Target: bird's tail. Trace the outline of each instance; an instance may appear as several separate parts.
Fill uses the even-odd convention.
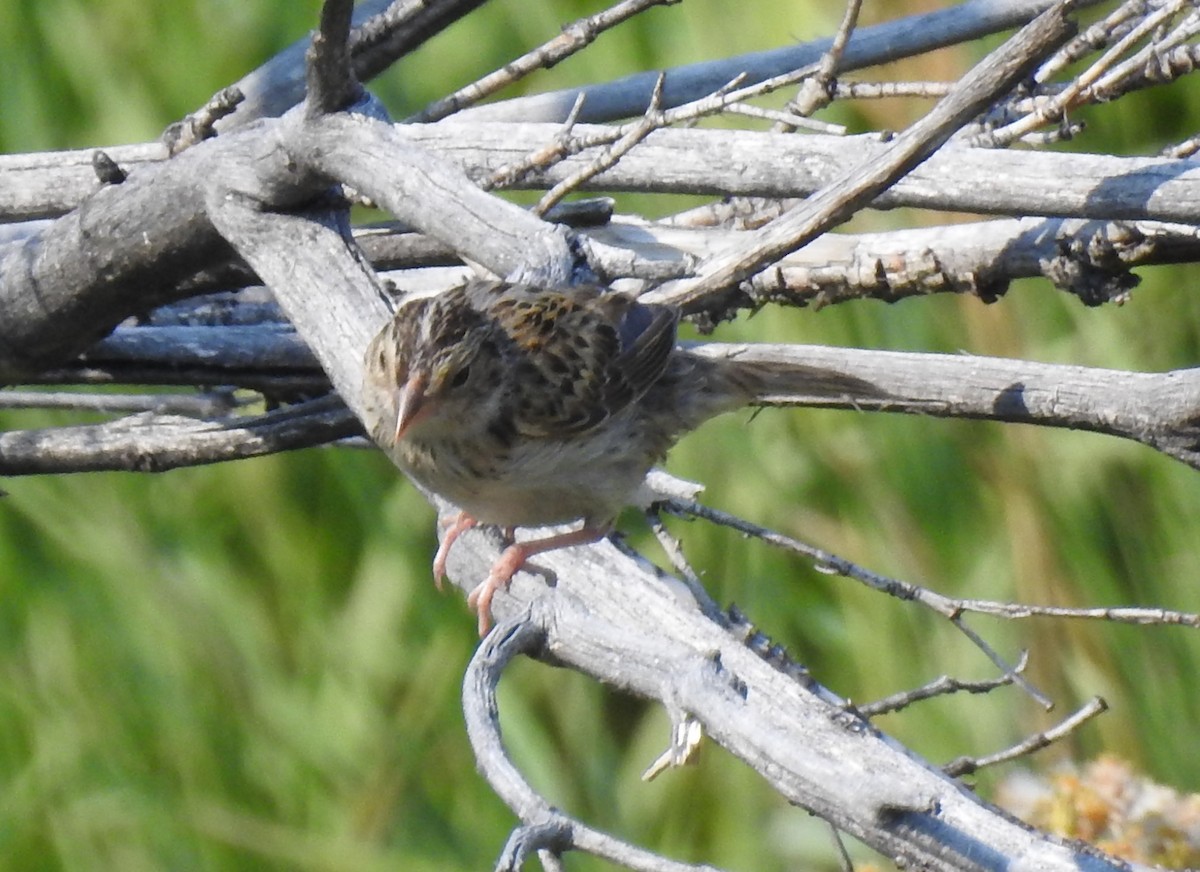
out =
[[[691,369],[691,374],[682,381],[678,406],[689,428],[710,417],[746,406],[813,406],[842,407],[886,403],[886,397],[871,383],[845,373],[832,366],[827,354],[808,354],[805,346],[758,344],[734,345],[712,343],[692,346],[682,356]]]

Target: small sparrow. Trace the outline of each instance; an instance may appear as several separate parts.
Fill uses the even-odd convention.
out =
[[[462,509],[442,539],[432,567],[439,589],[449,551],[457,537],[478,523],[511,528],[583,521],[575,531],[510,544],[467,600],[477,612],[481,636],[491,627],[491,599],[534,554],[603,539],[651,469],[680,436],[714,415],[784,393],[806,375],[774,366],[703,357],[676,346],[677,312],[592,285],[553,291],[489,280],[473,280],[441,294],[405,302],[366,349],[364,387],[370,433],[406,474]]]

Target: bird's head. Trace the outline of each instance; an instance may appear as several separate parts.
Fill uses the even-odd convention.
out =
[[[416,300],[401,306],[393,319],[372,343],[366,359],[368,385],[390,399],[390,405],[376,425],[376,437],[393,444],[416,434],[431,434],[470,426],[472,422],[487,418],[496,397],[499,380],[498,352],[489,338],[488,322],[478,311],[444,295]]]

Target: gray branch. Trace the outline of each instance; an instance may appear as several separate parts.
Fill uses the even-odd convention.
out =
[[[557,125],[458,123],[396,128],[367,101],[354,114],[289,113],[200,142],[168,161],[159,148],[111,149],[106,187],[95,179],[92,154],[4,159],[0,213],[30,217],[70,213],[55,222],[8,234],[0,252],[0,380],[102,379],[150,371],[201,374],[213,384],[245,384],[273,360],[272,376],[338,393],[265,413],[204,420],[151,412],[97,425],[10,433],[0,437],[0,473],[89,468],[160,469],[329,441],[358,432],[363,349],[389,311],[388,290],[354,242],[336,186],[347,184],[465,257],[500,275],[550,285],[608,273],[637,275],[638,259],[597,233],[590,241],[483,193],[470,181],[522,160],[563,133]],[[678,868],[553,813],[503,761],[490,693],[508,657],[523,651],[665,704],[676,720],[698,720],[709,736],[759,770],[787,799],[906,864],[934,869],[1134,869],[1019,825],[878,732],[833,694],[765,661],[692,590],[606,543],[537,558],[558,585],[525,571],[494,601],[496,617],[512,622],[485,644],[468,679],[468,714],[489,776],[526,824],[505,855],[511,867],[532,850],[585,849],[640,869]],[[1200,377],[1197,372],[1127,373],[979,358],[779,346],[709,346],[701,353],[763,359],[811,370],[815,388],[803,404],[1014,421],[1086,429],[1137,439],[1197,466]],[[882,208],[904,204],[982,212],[1195,223],[1200,164],[1190,161],[996,153],[947,148],[873,202]],[[877,161],[886,145],[873,138],[828,138],[725,131],[658,131],[591,183],[609,189],[802,197],[856,166]],[[270,288],[296,333],[263,325],[130,327],[96,342],[128,317],[193,294],[198,273],[240,259]],[[909,33],[926,47],[944,43],[928,24],[957,20],[951,40],[1028,20],[1046,1],[975,0],[960,7],[981,29],[964,28],[955,11],[874,33]],[[469,591],[499,553],[493,530],[466,534],[451,554],[450,578]],[[733,75],[711,66],[666,77],[669,102],[712,90]],[[593,93],[585,105],[607,117],[645,103],[636,81]],[[524,184],[545,188],[597,161],[596,149],[526,175]],[[747,290],[768,297],[798,286],[785,270],[814,267],[784,258],[775,278]],[[1155,248],[1134,244],[1095,266],[1120,271]],[[687,265],[711,253],[668,243],[664,259]],[[873,34],[860,31],[847,49],[846,64],[854,64]],[[1042,254],[1028,254],[1024,269],[1051,274]],[[578,126],[568,137],[607,136],[611,131]],[[652,229],[646,247],[685,230]],[[445,2],[419,5],[460,12],[470,4]],[[1063,225],[1052,244],[1088,229]],[[1046,238],[1030,238],[1027,251],[1045,251]],[[533,112],[532,104],[512,102],[503,111]],[[803,65],[794,55],[770,64]]]
[[[1188,223],[1200,222],[1200,159],[1151,158],[1075,153],[1003,151],[951,144],[934,155],[873,201],[875,208],[915,207],[947,211],[1019,216],[1036,215],[1099,219],[1155,220]],[[594,190],[786,198],[805,197],[854,166],[879,160],[888,147],[877,135],[848,136],[798,135],[741,130],[663,129],[652,133],[621,161],[583,186]],[[560,125],[447,121],[432,125],[400,126],[394,140],[437,154],[476,178],[487,177],[545,147],[561,133]],[[7,181],[0,193],[0,213],[16,217],[60,214],[97,190],[89,152],[66,152],[57,154],[0,156],[0,173]],[[546,189],[589,167],[603,148],[594,145],[547,168],[535,168],[521,178],[519,188]],[[157,146],[127,146],[107,152],[137,179],[137,168],[150,169],[162,155]],[[578,124],[571,134],[583,142],[608,135],[610,129]]]
[[[1023,25],[1054,4],[1054,0],[970,0],[957,6],[855,30],[838,65],[840,73],[890,62]],[[579,120],[584,122],[607,121],[639,115],[649,106],[658,72],[635,74],[612,82],[528,96],[463,110],[457,117],[469,121],[530,121],[561,122],[567,118],[580,94],[586,95]],[[753,83],[818,62],[833,40],[825,39],[757,53],[691,65],[667,71],[662,107],[674,107],[710,94],[742,75],[745,83]]]
[[[234,416],[202,420],[175,414],[144,412],[106,423],[0,433],[0,470],[9,475],[50,474],[115,470],[145,472],[159,472],[182,467],[248,458],[318,445],[362,433],[361,425],[340,401],[328,398],[256,416]]]
[[[1117,862],[1084,846],[1068,844],[1031,829],[986,804],[965,786],[907,753],[826,689],[799,681],[756,655],[732,630],[709,618],[684,585],[604,544],[576,554],[552,552],[537,561],[558,583],[548,588],[543,578],[523,572],[493,606],[503,621],[481,646],[464,681],[464,703],[469,733],[489,782],[529,827],[558,822],[560,842],[576,834],[570,822],[537,797],[504,754],[496,722],[494,687],[506,662],[518,651],[580,671],[626,692],[663,701],[674,715],[697,718],[709,737],[758,769],[783,796],[885,854],[916,868],[940,870],[1122,870],[1146,868]],[[496,538],[474,531],[459,541],[472,545],[452,552],[452,578],[480,578],[496,554]],[[571,846],[592,850],[582,837]]]
[[[1157,373],[1133,372],[979,356],[897,352],[823,346],[703,344],[692,346],[700,354],[785,365],[812,373],[812,393],[807,396],[789,394],[780,404],[988,420],[1092,431],[1135,440],[1200,470],[1200,368]],[[356,408],[360,375],[359,342],[375,330],[374,314],[386,316],[381,297],[357,289],[371,287],[369,277],[349,255],[339,236],[315,221],[292,217],[280,222],[273,217],[256,219],[282,239],[303,239],[309,267],[297,272],[297,255],[276,256],[268,245],[247,254],[266,275],[290,269],[295,277],[281,295],[286,306],[319,344],[316,354],[291,331],[241,327],[126,327],[97,345],[87,356],[97,364],[135,363],[142,368],[171,372],[198,366],[206,383],[236,383],[245,371],[284,371],[316,377],[322,368]],[[76,439],[56,440],[37,430],[33,436],[13,433],[0,443],[0,474],[10,475],[83,469],[139,469],[127,458],[151,453],[142,436],[118,422],[104,439],[110,449],[89,460]],[[329,430],[327,420],[313,420],[314,433],[306,445],[337,439],[348,433]],[[303,301],[340,285],[344,291],[315,312]],[[107,425],[73,429],[95,440]],[[157,444],[168,457],[188,456],[171,452],[169,435]],[[180,439],[191,439],[191,431],[176,431]],[[114,449],[125,438],[126,454]],[[231,447],[229,460],[243,456]]]

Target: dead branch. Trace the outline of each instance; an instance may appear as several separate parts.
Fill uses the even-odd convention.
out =
[[[841,294],[901,295],[909,288],[968,290],[993,299],[1015,274],[1046,274],[1090,303],[1123,298],[1131,264],[1195,255],[1195,182],[1200,173],[1193,161],[996,153],[956,145],[912,169],[984,109],[1025,112],[1018,135],[1055,116],[1038,111],[1121,91],[1133,68],[1112,54],[1075,86],[1013,91],[1059,45],[1080,2],[1057,4],[949,91],[938,108],[899,137],[800,137],[739,131],[666,130],[667,107],[729,97],[728,82],[797,81],[827,48],[808,46],[674,71],[661,79],[657,102],[642,77],[572,93],[578,120],[647,114],[630,132],[571,123],[569,149],[558,125],[482,123],[488,117],[559,118],[563,94],[465,110],[457,123],[395,127],[357,86],[365,51],[390,60],[476,3],[397,3],[352,41],[347,0],[329,0],[307,69],[310,101],[278,118],[239,128],[240,112],[263,114],[260,94],[297,96],[268,83],[223,120],[204,112],[185,150],[149,147],[6,159],[0,169],[14,184],[0,198],[0,214],[63,218],[7,234],[0,250],[0,379],[25,383],[139,382],[253,387],[270,410],[197,420],[155,409],[107,423],[0,435],[0,474],[122,468],[150,470],[259,454],[357,434],[363,349],[391,307],[393,294],[351,234],[344,185],[435,240],[431,248],[390,250],[400,266],[437,262],[434,284],[475,264],[504,277],[550,286],[592,279],[686,277],[657,298],[687,301],[709,319],[771,299],[828,304],[840,298],[829,269],[846,277]],[[469,728],[486,775],[522,821],[499,866],[514,869],[537,851],[552,868],[563,851],[580,849],[638,869],[688,869],[606,836],[554,810],[527,785],[503,753],[493,693],[505,665],[518,653],[575,669],[620,689],[665,703],[677,727],[663,766],[687,759],[703,732],[760,771],[787,799],[905,864],[934,869],[1135,869],[1018,824],[885,737],[843,701],[710,602],[700,586],[671,580],[638,557],[608,544],[538,558],[557,585],[526,571],[494,603],[503,624],[481,647],[463,689]],[[1138,440],[1200,468],[1200,370],[1134,373],[981,358],[800,347],[709,345],[700,353],[775,361],[812,370],[813,392],[804,405],[978,418],[1090,430]],[[518,164],[529,170],[502,177],[524,186],[703,192],[724,196],[815,197],[755,231],[619,224],[589,234],[554,225],[482,191],[470,181]],[[1008,232],[961,255],[927,235],[930,268],[922,271],[896,249],[855,249],[821,275],[798,246],[864,205],[920,205],[1023,217],[942,234]],[[855,32],[827,73],[1021,24],[1052,4],[1028,0],[1006,4],[970,2],[950,11]],[[295,332],[279,329],[273,303],[257,299],[252,314],[200,327],[183,308],[147,318],[148,311],[218,285],[219,277],[264,282]],[[945,614],[1017,685],[1022,676],[962,619],[968,609],[1019,617],[1019,608],[951,598],[875,575],[869,580]],[[451,552],[450,577],[469,590],[499,551],[494,531],[474,530]],[[1072,615],[1193,624],[1196,617],[1145,608]],[[807,548],[822,567],[868,580],[838,557]],[[713,304],[706,293],[735,286],[738,298]],[[629,147],[606,161],[603,150],[623,134]],[[1155,51],[1174,51],[1182,33],[1158,40]],[[1146,32],[1130,22],[1123,53]],[[1021,754],[1052,738],[1049,732],[1022,743]],[[1030,226],[1031,213],[1070,219]],[[1112,225],[1114,218],[1179,224]],[[1098,47],[1092,32],[1071,53]],[[293,80],[300,64],[293,58],[280,63]],[[133,316],[151,326],[113,328]],[[1023,606],[1026,615],[1064,612]],[[1172,55],[1171,72],[1188,67]]]

